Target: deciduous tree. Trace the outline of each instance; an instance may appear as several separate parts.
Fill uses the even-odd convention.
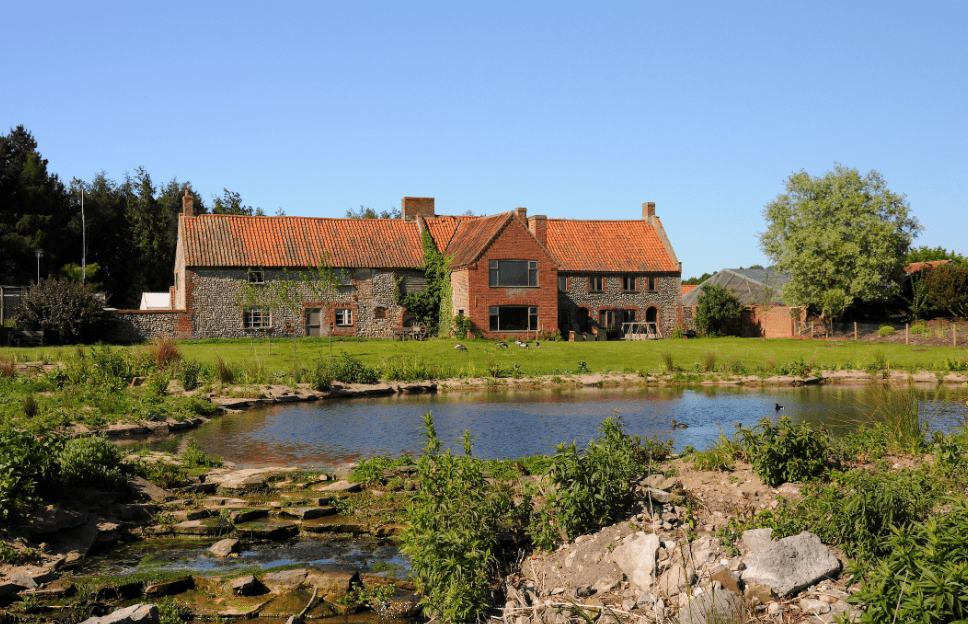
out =
[[[743,307],[736,295],[722,286],[714,284],[703,285],[703,291],[698,300],[698,307],[696,315],[696,323],[699,329],[708,335],[717,336],[726,334],[730,324],[739,320]]]
[[[883,301],[899,292],[903,263],[912,241],[921,228],[916,219],[909,215],[910,207],[904,196],[891,192],[880,174],[873,170],[863,177],[857,170],[838,164],[822,177],[812,177],[804,171],[790,175],[785,184],[786,190],[764,208],[767,230],[759,236],[761,247],[773,262],[777,271],[789,272],[792,278],[784,287],[784,299],[802,305],[809,305],[821,313],[821,318],[826,324],[835,319],[854,301]]]

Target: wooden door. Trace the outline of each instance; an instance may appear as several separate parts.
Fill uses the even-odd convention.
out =
[[[319,337],[322,336],[322,308],[306,308],[306,335]]]

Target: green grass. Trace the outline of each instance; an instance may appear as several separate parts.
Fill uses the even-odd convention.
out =
[[[381,366],[386,362],[435,367],[440,377],[489,377],[496,366],[504,377],[515,371],[521,376],[577,374],[581,360],[594,372],[642,371],[660,373],[667,369],[662,354],[671,353],[677,365],[692,369],[695,363],[707,364],[710,353],[716,353],[718,359],[752,374],[770,374],[772,363],[806,362],[810,368],[863,370],[873,364],[903,370],[944,371],[949,360],[965,358],[965,349],[950,347],[917,347],[901,345],[780,339],[703,338],[691,340],[585,342],[581,343],[542,342],[539,348],[522,349],[512,344],[508,349],[497,349],[491,340],[465,340],[466,353],[453,348],[459,342],[451,339],[434,339],[423,342],[376,340],[332,341],[333,356],[343,351],[357,357],[367,366]],[[229,363],[257,363],[268,372],[292,370],[293,362],[293,341],[289,339],[272,339],[270,353],[265,339],[177,341],[182,357],[214,366],[218,357]],[[60,361],[73,352],[75,347],[0,348],[0,357],[11,354],[19,361]],[[329,357],[328,339],[306,338],[295,340],[297,365],[308,368],[320,357]],[[145,350],[146,346],[133,346],[126,349]]]

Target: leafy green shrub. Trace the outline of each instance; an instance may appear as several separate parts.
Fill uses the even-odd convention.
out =
[[[6,520],[14,514],[17,506],[35,502],[37,494],[53,482],[57,472],[57,456],[62,445],[61,439],[55,435],[38,438],[12,425],[5,425],[0,428],[0,520]]]
[[[896,332],[893,326],[886,325],[880,327],[878,331],[878,335],[882,337],[893,336]]]
[[[49,278],[41,281],[27,290],[21,300],[15,320],[18,330],[45,331],[45,342],[56,344],[65,344],[94,341],[107,328],[109,317],[105,311],[103,298],[93,291],[90,285],[84,285],[67,279]]]
[[[962,318],[968,316],[968,267],[959,266],[952,263],[937,266],[928,271],[925,279],[929,303],[935,308],[948,310],[952,315]]]
[[[171,381],[170,373],[165,370],[159,369],[147,377],[144,385],[146,395],[153,397],[160,397],[167,394],[169,382]]]
[[[121,451],[105,437],[93,436],[73,439],[66,442],[58,457],[61,482],[68,487],[82,486],[111,491],[119,488],[123,480],[120,470],[122,459]]]
[[[561,538],[570,539],[613,522],[632,500],[629,482],[639,469],[639,452],[637,440],[624,433],[622,419],[609,417],[600,424],[598,437],[590,442],[586,451],[579,453],[575,443],[558,445],[548,473],[554,487],[531,527],[532,539],[538,547],[552,549]]]
[[[223,466],[223,461],[221,457],[216,455],[210,456],[203,452],[195,439],[191,439],[184,450],[178,455],[183,465],[188,468],[214,468]]]
[[[694,454],[692,458],[692,465],[695,470],[710,471],[731,471],[734,466],[734,458],[740,451],[740,445],[726,437],[721,431],[718,439],[714,441],[708,449]]]
[[[885,543],[886,557],[874,565],[860,591],[847,600],[864,607],[860,622],[870,624],[881,622],[922,622],[928,624],[937,624],[968,620],[968,514],[968,501],[961,499],[954,502],[949,513],[929,518],[926,522],[892,530]]]
[[[199,385],[199,381],[203,371],[202,364],[194,360],[183,360],[178,371],[178,379],[183,388],[187,391],[193,390]]]
[[[774,487],[786,482],[797,482],[819,476],[830,466],[831,443],[827,434],[823,432],[814,432],[805,422],[795,426],[789,418],[784,416],[774,425],[765,417],[752,431],[744,429],[743,436],[747,455],[751,458],[755,472],[768,484]]]
[[[466,431],[463,438],[464,456],[453,456],[449,449],[444,453],[434,427],[432,415],[428,412],[424,417],[424,454],[418,460],[418,476],[421,486],[407,509],[408,528],[403,534],[403,551],[410,557],[412,572],[424,597],[421,602],[427,615],[447,623],[466,622],[483,617],[489,607],[490,583],[489,572],[496,563],[495,551],[502,520],[510,511],[510,500],[504,495],[490,491],[484,475],[482,462],[473,458],[471,439]]]
[[[310,383],[316,390],[321,392],[329,390],[332,384],[333,377],[328,364],[321,356],[316,362],[310,374]]]
[[[343,351],[334,360],[330,372],[333,379],[346,383],[373,384],[379,382],[379,371],[375,368],[367,366],[360,360],[347,352]]]
[[[698,328],[708,335],[714,336],[725,335],[731,326],[739,320],[743,307],[736,295],[722,286],[714,284],[706,284],[703,288],[703,292],[699,297],[695,321]]]
[[[930,333],[930,331],[927,327],[926,323],[922,322],[911,325],[909,330],[911,334],[919,335],[927,331]]]
[[[458,315],[453,317],[451,325],[452,325],[452,334],[458,338],[465,338],[468,332],[472,330],[473,324],[469,316],[462,315]]]
[[[576,372],[580,374],[586,373],[590,372],[589,371],[586,360],[579,360],[577,364]]]
[[[401,466],[412,465],[414,462],[413,458],[405,454],[398,458],[393,458],[384,455],[360,459],[349,478],[350,482],[356,482],[368,484],[379,482],[383,480],[383,472]]]

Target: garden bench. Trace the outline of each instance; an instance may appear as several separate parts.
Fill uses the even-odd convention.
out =
[[[14,345],[18,347],[25,346],[35,346],[44,344],[44,331],[7,331],[7,345],[10,346]]]

